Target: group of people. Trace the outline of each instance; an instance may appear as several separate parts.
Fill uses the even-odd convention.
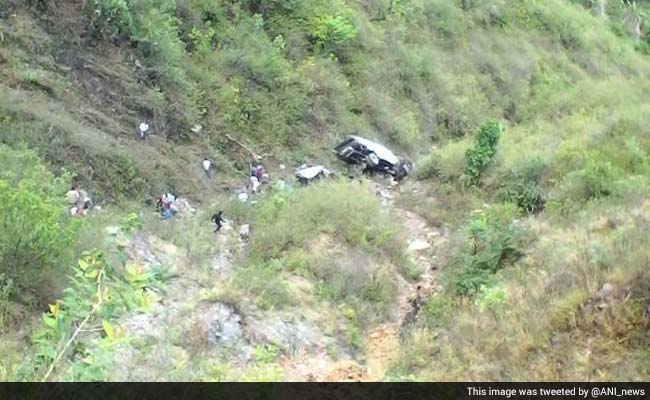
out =
[[[269,176],[267,172],[262,164],[255,165],[251,165],[250,172],[250,186],[252,193],[259,193],[260,189],[260,185],[264,183],[265,184],[269,182]]]
[[[178,204],[177,202],[178,198],[176,193],[172,191],[162,195],[157,199],[156,204],[157,211],[160,213],[164,220],[170,218],[178,212]]]
[[[70,214],[74,216],[86,216],[92,207],[93,205],[92,201],[90,197],[86,191],[78,189],[76,186],[72,186],[70,190],[67,192],[66,197],[68,203],[70,207]]]

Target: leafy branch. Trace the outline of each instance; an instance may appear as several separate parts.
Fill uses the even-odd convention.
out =
[[[96,300],[88,314],[78,326],[69,339],[58,353],[41,382],[46,382],[62,357],[75,340],[79,333],[81,332],[92,316],[97,314],[101,307],[102,303],[102,280],[105,274],[105,264],[101,263],[100,269],[96,272],[96,292],[95,294]],[[91,275],[95,273],[91,271]]]

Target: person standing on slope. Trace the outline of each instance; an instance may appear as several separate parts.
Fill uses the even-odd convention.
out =
[[[250,172],[250,184],[252,193],[257,193],[260,184],[258,176],[258,171],[256,166],[251,165]]]
[[[140,139],[144,141],[145,140],[149,130],[149,125],[145,122],[144,121],[140,123],[139,128],[139,135]]]
[[[80,194],[76,187],[77,186],[72,186],[70,190],[66,193],[66,198],[68,202],[71,206],[77,205],[79,201],[80,197]]]

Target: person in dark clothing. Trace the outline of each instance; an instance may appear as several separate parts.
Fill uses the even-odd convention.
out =
[[[223,220],[222,215],[222,211],[217,211],[212,217],[212,222],[213,220],[216,226],[215,229],[215,232],[217,232],[221,229]]]

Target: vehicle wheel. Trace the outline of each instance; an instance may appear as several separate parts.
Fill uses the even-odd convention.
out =
[[[369,166],[373,168],[375,168],[379,163],[379,159],[375,153],[371,153],[366,156],[366,161]]]

